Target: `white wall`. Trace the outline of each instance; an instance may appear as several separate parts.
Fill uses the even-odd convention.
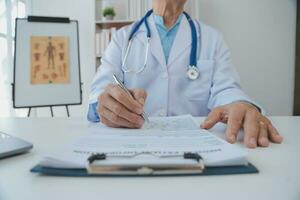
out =
[[[202,21],[215,27],[222,32],[232,52],[233,61],[241,77],[243,87],[246,92],[264,107],[265,107],[269,114],[276,115],[288,115],[292,114],[293,102],[293,96],[295,45],[296,15],[296,0],[194,0],[194,2],[190,2],[193,15],[199,17]],[[80,24],[80,41],[82,81],[84,82],[84,105],[71,108],[71,114],[77,116],[81,116],[85,114],[88,94],[88,88],[94,73],[94,68],[95,64],[94,57],[94,0],[32,0],[32,12],[36,15],[67,16],[73,19],[78,19]]]
[[[212,25],[222,32],[232,52],[232,59],[241,77],[242,85],[245,91],[265,108],[269,114],[276,115],[291,115],[293,108],[294,72],[295,50],[296,16],[296,0],[194,0],[198,1],[196,5],[199,11],[196,15],[203,21],[208,24]]]

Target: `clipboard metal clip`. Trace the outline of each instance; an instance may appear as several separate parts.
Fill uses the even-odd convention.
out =
[[[87,165],[86,167],[88,174],[109,175],[131,175],[135,176],[146,175],[169,175],[192,174],[201,174],[205,167],[203,159],[201,155],[197,153],[187,152],[176,157],[184,162],[174,164],[170,163],[166,160],[163,160],[168,157],[160,157],[162,163],[154,163],[143,165],[137,161],[137,164],[131,163],[126,165],[126,160],[135,159],[138,161],[138,157],[132,156],[131,157],[125,156],[124,157],[120,156],[116,157],[112,156],[115,160],[109,164],[105,163],[105,162],[109,161],[109,157],[103,153],[99,153],[90,155],[87,160]],[[118,160],[115,158],[121,158],[122,162],[118,163]],[[185,162],[184,160],[188,161],[192,162]],[[152,155],[148,153],[147,155]],[[137,155],[141,155],[140,153]]]

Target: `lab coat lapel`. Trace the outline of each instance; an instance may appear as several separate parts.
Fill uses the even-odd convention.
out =
[[[152,36],[150,42],[150,51],[152,55],[156,58],[159,63],[163,68],[164,71],[167,67],[167,65],[165,57],[162,46],[160,37],[154,21],[153,16],[152,14],[148,19],[149,24],[151,31]]]
[[[171,49],[169,58],[168,63],[168,65],[171,65],[176,59],[180,57],[181,54],[185,51],[191,51],[191,45],[192,41],[191,36],[191,31],[190,26],[186,17],[184,16],[179,26],[179,28],[174,41]]]
[[[151,33],[150,46],[150,52],[156,59],[161,66],[162,66],[164,70],[168,67],[167,66],[163,50],[159,34],[156,27],[155,23],[153,19],[153,15],[151,15],[148,19],[148,21]],[[145,49],[146,48],[147,38],[147,31],[144,23],[137,32],[136,35],[136,36],[139,41],[145,45]]]

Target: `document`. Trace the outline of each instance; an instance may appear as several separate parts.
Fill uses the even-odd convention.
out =
[[[199,130],[200,124],[196,122],[192,116],[193,115],[180,115],[182,116],[166,117],[151,117],[149,118],[150,122],[146,123],[145,121],[145,123],[141,129],[143,130],[147,130],[152,131],[152,130],[171,131],[192,130]],[[116,130],[114,128],[110,128],[100,123],[92,123],[89,125],[90,131],[92,130],[95,132],[99,132],[103,130],[103,128],[114,130]],[[117,129],[120,130],[128,130],[126,129]]]
[[[139,154],[144,152],[154,154],[158,156],[181,155],[185,152],[197,152],[203,157],[206,165],[218,166],[242,164],[246,163],[246,154],[241,149],[218,138],[205,130],[190,130],[186,131],[182,131],[178,132],[174,131],[158,131],[154,132],[142,131],[134,133],[128,131],[112,134],[108,132],[105,134],[91,134],[79,139],[73,143],[73,148],[76,152],[89,154],[94,153],[105,153],[112,156],[116,155],[118,156],[122,156]]]
[[[87,158],[92,154],[99,153],[104,153],[108,156],[126,157],[130,157],[141,154],[153,155],[162,157],[165,156],[171,156],[182,155],[186,152],[197,152],[202,156],[206,166],[223,166],[244,165],[247,163],[246,154],[243,150],[236,146],[230,144],[225,141],[218,138],[205,130],[164,131],[159,130],[151,132],[147,130],[131,131],[133,130],[111,130],[107,129],[99,133],[92,132],[82,137],[75,140],[61,148],[55,152],[44,157],[40,164],[41,166],[64,168],[84,168],[87,162]]]
[[[190,115],[184,115],[180,116],[171,117],[157,118],[150,118],[150,122],[143,124],[145,125],[141,128],[144,130],[160,130],[167,131],[178,130],[176,131],[185,130],[195,130],[199,129],[200,125],[195,122],[194,118]]]

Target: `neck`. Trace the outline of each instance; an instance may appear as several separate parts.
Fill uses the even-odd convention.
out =
[[[181,3],[173,0],[169,1],[165,0],[157,0],[153,2],[153,8],[154,14],[158,15],[163,17],[164,21],[164,25],[168,28],[171,28],[176,22],[178,18],[182,13],[184,9],[184,3]]]

